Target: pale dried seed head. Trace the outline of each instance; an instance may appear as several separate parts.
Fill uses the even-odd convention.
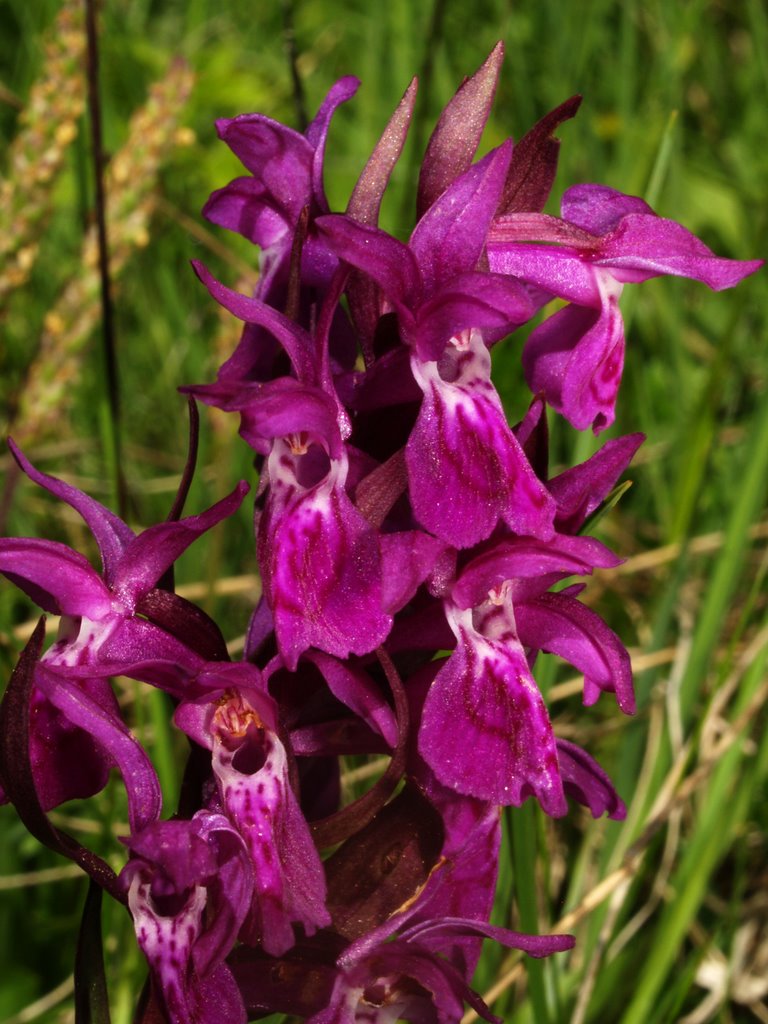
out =
[[[40,77],[34,85],[19,120],[20,129],[12,144],[9,156],[10,177],[0,185],[0,222],[7,226],[0,236],[0,259],[5,266],[0,278],[0,298],[26,281],[33,267],[36,250],[32,245],[42,236],[46,222],[53,208],[52,184],[63,165],[66,149],[76,137],[77,123],[85,106],[85,81],[82,68],[86,46],[81,0],[64,0],[45,47],[45,59]],[[26,254],[13,259],[23,249]]]
[[[105,181],[109,234],[111,278],[116,282],[133,250],[147,246],[150,240],[149,223],[154,209],[158,170],[175,146],[179,120],[193,85],[193,73],[184,63],[175,61],[166,77],[153,85],[146,105],[136,112],[130,122],[128,138],[108,167]],[[97,242],[95,228],[91,228],[83,241],[80,270],[64,289],[55,306],[46,316],[39,350],[29,373],[13,432],[21,444],[61,430],[61,423],[76,391],[83,349],[101,319]]]

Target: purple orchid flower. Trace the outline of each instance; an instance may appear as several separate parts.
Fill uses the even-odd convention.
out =
[[[530,936],[474,921],[457,918],[434,919],[410,925],[391,938],[392,932],[409,916],[407,912],[349,946],[337,961],[338,971],[328,1007],[306,1019],[308,1024],[393,1024],[400,1019],[419,1024],[451,1024],[461,1018],[466,1002],[485,1020],[501,1024],[501,1019],[492,1014],[481,998],[470,988],[466,977],[460,969],[435,951],[436,946],[445,947],[457,939],[469,936],[489,937],[506,946],[522,950],[535,957],[544,957],[573,948],[574,938],[568,935]]]
[[[301,654],[311,646],[340,657],[370,652],[387,637],[392,619],[384,610],[381,552],[377,532],[355,507],[345,489],[349,461],[337,424],[335,404],[322,389],[301,385],[290,377],[268,383],[228,387],[220,383],[193,391],[203,401],[242,413],[241,433],[256,450],[269,449],[263,480],[269,484],[266,505],[257,522],[257,543],[264,588],[281,653],[288,667],[294,670]]]
[[[301,924],[308,936],[331,922],[325,906],[325,883],[322,866],[290,783],[288,755],[277,730],[277,706],[267,691],[259,671],[252,664],[215,664],[197,676],[197,685],[210,690],[206,697],[179,705],[174,720],[192,739],[212,752],[212,763],[220,807],[246,844],[254,872],[254,896],[241,935],[250,944],[260,943],[267,953],[278,956],[289,950],[295,941],[292,924]]]
[[[0,571],[46,611],[62,616],[58,637],[37,666],[31,700],[30,752],[34,779],[42,807],[47,810],[69,799],[90,796],[105,786],[110,769],[118,765],[126,782],[132,826],[140,829],[160,815],[160,790],[151,763],[122,721],[108,676],[134,673],[136,665],[150,657],[191,671],[204,661],[189,645],[138,613],[158,580],[191,542],[238,507],[248,489],[245,484],[204,514],[150,528],[138,537],[118,517],[76,488],[36,470],[11,441],[11,451],[26,475],[79,512],[93,532],[102,557],[103,574],[99,574],[81,554],[58,542],[26,538],[0,538]]]
[[[411,372],[424,397],[405,450],[411,503],[418,523],[443,541],[457,547],[468,547],[488,537],[501,517],[514,531],[547,538],[553,531],[554,503],[532,470],[507,420],[491,379],[488,345],[531,317],[534,308],[526,292],[509,279],[477,270],[490,222],[499,202],[511,156],[511,145],[504,144],[453,181],[420,220],[407,247],[382,231],[336,215],[320,218],[316,224],[342,260],[370,276],[380,288],[387,305],[382,305],[381,314],[392,308],[398,315],[401,333],[409,348]]]
[[[254,879],[244,841],[223,815],[200,810],[191,820],[158,822],[124,840],[133,855],[121,873],[139,945],[149,962],[155,1001],[169,1024],[218,1024],[221,1020],[245,1024],[246,1016],[242,998],[229,968],[224,961],[233,946],[250,905]]]
[[[384,611],[381,550],[377,533],[354,506],[345,489],[348,463],[344,446],[331,447],[322,435],[299,430],[287,438],[276,438],[268,462],[270,489],[267,506],[259,521],[258,550],[281,652],[288,667],[294,669],[301,652],[313,646],[338,657],[368,653],[381,644],[391,629],[391,616]]]
[[[62,543],[31,538],[0,538],[0,570],[45,611],[62,616],[61,636],[43,657],[47,666],[61,670],[81,668],[86,675],[114,675],[129,671],[132,663],[150,658],[166,659],[194,669],[201,660],[190,647],[138,614],[142,600],[150,593],[164,573],[199,536],[237,510],[249,488],[243,481],[231,494],[200,515],[153,526],[137,536],[121,519],[79,490],[34,468],[11,440],[10,447],[22,470],[35,482],[75,509],[90,527],[100,551],[104,571],[100,575],[84,557]]]
[[[541,324],[529,337],[522,358],[528,384],[534,392],[544,392],[547,402],[579,430],[591,426],[596,434],[614,422],[616,397],[622,374],[624,357],[624,328],[618,303],[624,285],[667,274],[695,278],[715,290],[731,287],[762,266],[763,261],[738,261],[719,257],[680,224],[657,216],[643,200],[600,185],[578,185],[567,190],[562,200],[562,220],[542,214],[524,213],[498,217],[489,229],[487,248],[490,270],[508,274],[571,303]]]
[[[602,690],[615,691],[622,709],[630,713],[635,709],[628,655],[616,636],[597,616],[567,592],[548,593],[552,584],[574,574],[590,574],[594,567],[612,567],[620,561],[594,539],[557,537],[547,545],[528,538],[499,542],[471,561],[462,572],[445,602],[446,616],[458,642],[455,650],[438,671],[426,699],[419,738],[419,751],[441,782],[463,793],[499,804],[520,805],[527,796],[534,795],[548,814],[558,817],[567,811],[555,740],[546,708],[530,671],[530,652],[544,650],[561,655],[585,673],[584,703],[592,704]]]
[[[327,359],[328,318],[323,318],[314,337],[260,301],[236,294],[214,280],[203,267],[197,267],[199,275],[214,296],[239,318],[264,325],[286,350],[296,377],[282,377],[263,384],[223,379],[212,385],[184,389],[207,403],[241,415],[240,435],[257,451],[268,456],[263,481],[269,485],[265,510],[258,518],[257,543],[264,586],[281,653],[292,670],[303,652],[313,646],[340,657],[368,653],[380,644],[389,632],[392,618],[383,609],[381,553],[377,533],[355,507],[347,494],[348,455],[344,442],[350,431],[348,416],[336,395]]]

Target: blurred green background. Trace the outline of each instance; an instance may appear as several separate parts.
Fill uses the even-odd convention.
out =
[[[101,98],[106,151],[121,408],[118,432],[130,523],[143,527],[166,515],[184,459],[187,415],[176,386],[210,380],[239,334],[195,280],[187,262],[202,257],[226,283],[244,290],[256,279],[257,253],[241,240],[205,223],[198,213],[207,196],[242,170],[214,131],[214,119],[256,110],[297,127],[339,76],[355,73],[364,85],[334,118],[326,157],[326,186],[332,208],[341,210],[372,147],[413,74],[420,76],[419,102],[409,142],[384,205],[383,226],[405,238],[412,227],[415,177],[434,119],[461,82],[502,38],[508,53],[483,149],[525,132],[541,115],[577,91],[585,98],[576,120],[563,125],[560,167],[549,213],[568,184],[593,180],[648,198],[660,214],[681,221],[721,255],[742,259],[765,256],[768,177],[768,13],[761,0],[535,2],[341,2],[247,3],[242,0],[105,0],[100,13]],[[649,437],[630,475],[634,486],[600,524],[600,535],[628,561],[589,584],[588,599],[631,646],[640,707],[634,720],[624,719],[608,698],[585,712],[575,683],[553,658],[542,658],[536,674],[551,703],[556,732],[587,747],[613,776],[630,809],[626,823],[593,822],[579,811],[553,823],[529,806],[509,813],[495,922],[533,931],[567,926],[578,936],[575,953],[546,964],[520,964],[489,944],[474,983],[506,1022],[768,1021],[768,869],[765,802],[768,623],[766,612],[768,421],[768,344],[765,272],[722,295],[682,279],[648,282],[621,301],[629,333],[624,387],[613,435],[642,429]],[[115,506],[114,425],[106,400],[93,241],[93,200],[80,5],[59,0],[0,0],[0,420],[38,464]],[[72,952],[85,888],[70,867],[28,838],[11,808],[0,808],[0,1022],[72,1020]],[[178,564],[179,585],[219,619],[235,646],[257,591],[248,510],[206,539]],[[15,473],[3,452],[0,515],[6,534],[54,537],[93,554],[83,526]],[[224,418],[203,409],[202,459],[187,509],[197,511],[252,473],[249,456]],[[127,1024],[144,973],[121,908],[105,909],[107,962],[114,1024]],[[57,820],[120,865],[124,811],[118,783],[90,803],[59,809]],[[164,725],[164,708],[132,684],[119,684],[126,713],[157,758],[171,808],[182,746]],[[5,680],[31,627],[33,608],[8,584],[0,589],[0,662]],[[526,408],[516,338],[494,350],[496,380],[513,422]],[[560,467],[590,455],[596,443],[552,422],[553,462]],[[302,90],[293,87],[290,47]]]

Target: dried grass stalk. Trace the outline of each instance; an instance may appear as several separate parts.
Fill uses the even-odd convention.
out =
[[[127,141],[110,162],[105,178],[110,249],[110,273],[113,282],[118,278],[133,251],[148,245],[150,220],[157,201],[157,178],[160,167],[175,147],[190,143],[192,136],[188,129],[180,128],[179,121],[193,85],[193,72],[182,60],[173,62],[166,76],[152,85],[146,104],[132,116]],[[80,272],[69,282],[46,317],[38,351],[21,397],[14,433],[21,443],[28,444],[61,430],[61,420],[76,390],[83,348],[100,321],[101,313],[96,229],[92,227],[84,238]]]
[[[45,54],[42,74],[31,90],[30,97],[20,116],[20,129],[11,146],[7,178],[0,182],[0,222],[4,226],[0,238],[0,303],[6,295],[26,282],[35,263],[40,239],[53,206],[53,186],[64,161],[67,148],[76,137],[85,101],[85,77],[83,71],[86,46],[82,0],[65,0],[45,43]]]

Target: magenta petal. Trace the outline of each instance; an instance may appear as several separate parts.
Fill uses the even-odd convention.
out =
[[[355,668],[319,651],[310,651],[305,657],[317,666],[335,697],[350,709],[376,733],[383,737],[389,747],[393,748],[397,745],[398,731],[395,714],[371,679],[362,668]]]
[[[241,416],[240,434],[255,451],[265,455],[270,453],[273,439],[288,437],[293,434],[309,433],[322,439],[332,457],[339,457],[341,442],[339,434],[338,408],[332,398],[319,387],[303,384],[291,377],[282,377],[266,383],[241,383],[232,381],[182,388],[183,392],[191,394],[206,404],[228,411],[238,411]]]
[[[93,665],[106,674],[115,675],[124,675],[156,685],[177,697],[182,696],[189,675],[197,671],[203,659],[190,647],[175,636],[153,623],[135,615],[118,622],[98,646],[83,662],[85,672]],[[67,666],[67,647],[61,650],[62,662],[68,673],[76,671]]]
[[[15,443],[9,438],[8,444],[15,459],[27,476],[54,496],[67,503],[79,513],[88,526],[97,542],[102,560],[105,578],[108,585],[111,584],[114,567],[122,553],[134,537],[133,531],[117,516],[98,502],[78,489],[38,470],[29,462]]]
[[[383,606],[388,613],[393,614],[403,608],[414,595],[418,587],[433,573],[440,557],[446,549],[444,543],[434,537],[416,530],[380,535],[382,560]]]
[[[735,285],[762,266],[763,260],[741,261],[718,257],[702,242],[680,224],[649,213],[639,213],[626,216],[603,242],[595,265],[608,267],[617,280],[624,282],[635,282],[659,275],[676,275],[695,279],[718,291]]]
[[[427,938],[442,933],[452,933],[458,935],[474,935],[491,938],[507,947],[519,949],[536,958],[540,958],[572,949],[575,944],[574,937],[566,934],[552,935],[532,935],[513,931],[470,919],[447,917],[443,919],[417,925],[404,931],[401,938],[422,943]]]
[[[348,217],[340,215],[330,215],[318,218],[316,226],[320,234],[338,257],[369,276],[381,287],[388,299],[398,306],[399,311],[415,308],[421,300],[423,288],[422,280],[418,265],[409,247],[376,227],[360,224]]]
[[[630,658],[624,646],[616,635],[597,614],[570,596],[562,593],[547,593],[526,604],[516,607],[515,614],[521,641],[535,650],[541,650],[560,655],[585,675],[584,701],[586,705],[594,704],[601,692],[615,692],[620,709],[630,715],[636,710]]]
[[[604,545],[592,537],[572,537],[558,534],[547,542],[529,538],[518,538],[497,542],[466,565],[451,592],[452,602],[462,609],[476,607],[486,600],[491,590],[499,591],[507,580],[515,582],[509,595],[514,603],[522,596],[517,592],[526,589],[519,585],[521,580],[541,580],[542,588],[546,589],[555,581],[571,575],[590,575],[594,568],[615,568],[621,561]]]
[[[472,166],[449,186],[419,221],[410,239],[410,247],[422,272],[427,291],[432,292],[458,274],[474,270],[485,246],[487,231],[500,199],[512,153],[512,142],[508,140]]]
[[[192,265],[198,277],[208,290],[212,297],[237,318],[247,323],[259,325],[269,331],[281,344],[289,356],[298,377],[304,382],[313,383],[316,376],[313,343],[307,332],[277,310],[262,301],[238,293],[227,287],[215,279],[200,261],[193,261]]]
[[[466,385],[441,379],[438,363],[414,364],[414,372],[424,391],[422,407],[406,448],[406,458],[412,507],[420,525],[454,547],[469,547],[488,537],[501,517],[515,532],[543,537],[551,536],[555,506],[546,488],[536,477],[508,424],[498,396],[489,379],[489,356],[481,341],[474,356],[478,366]]]
[[[641,198],[625,194],[609,187],[595,184],[579,184],[571,187],[565,191],[561,204],[561,211],[564,219],[593,234],[603,235],[612,230],[624,217],[634,214],[650,214],[655,216],[650,206]]]
[[[515,243],[495,242],[490,238],[487,249],[489,267],[492,272],[511,275],[550,294],[584,306],[599,307],[601,300],[594,265],[572,248],[532,243]]]
[[[360,87],[360,81],[353,76],[345,76],[334,83],[322,103],[315,117],[306,130],[306,136],[314,151],[312,162],[312,193],[317,205],[324,212],[328,211],[324,193],[322,177],[325,147],[331,120],[338,106],[352,98]]]
[[[127,793],[129,818],[132,830],[140,830],[156,820],[160,813],[162,800],[160,787],[152,764],[141,746],[115,712],[90,696],[85,690],[69,680],[46,669],[40,664],[35,676],[36,685],[52,704],[72,723],[89,733],[114,760],[122,773]]]
[[[426,769],[421,770],[431,777],[430,798],[440,809],[446,825],[446,840],[441,856],[447,860],[441,871],[435,875],[432,895],[420,902],[419,910],[410,920],[409,930],[433,919],[460,918],[486,922],[491,915],[497,878],[501,833],[501,816],[499,807],[469,798],[457,799],[456,794],[439,785]],[[481,952],[482,937],[438,932],[431,934],[424,944],[457,965],[465,977],[472,977]]]
[[[419,359],[426,361],[439,359],[449,339],[468,329],[486,330],[507,333],[531,318],[536,310],[521,283],[509,277],[479,272],[467,272],[457,276],[420,307],[415,326],[409,333],[408,339],[415,348]]]
[[[195,994],[195,1007],[193,1017],[184,1017],[184,1024],[191,1020],[198,1024],[220,1024],[225,1021],[229,1024],[245,1024],[247,1015],[239,987],[227,963],[220,963],[211,971],[210,975],[197,981],[197,990]]]
[[[83,616],[96,620],[106,617],[111,610],[112,596],[104,583],[85,557],[59,542],[30,538],[0,538],[0,571],[22,590],[44,610],[58,615]]]
[[[262,517],[259,533],[259,560],[264,577],[265,592],[273,615],[279,648],[288,667],[293,671],[302,652],[312,646],[341,658],[370,652],[385,640],[391,625],[391,618],[384,613],[381,577],[381,559],[376,532],[357,510],[341,486],[322,485],[291,501],[285,509],[274,508]]]
[[[550,480],[547,485],[557,504],[558,510],[556,520],[558,529],[566,533],[575,534],[587,519],[608,496],[645,438],[640,432],[607,441],[599,451],[583,463],[567,470]]]
[[[240,177],[212,193],[202,210],[203,216],[213,223],[241,234],[255,244],[266,250],[278,243],[286,234],[290,228],[285,212],[276,210],[268,192],[263,184],[251,177]]]
[[[216,125],[219,136],[232,150],[245,166],[263,186],[275,206],[284,209],[287,219],[295,223],[309,196],[313,147],[303,135],[261,114],[243,114],[231,119],[218,120]]]
[[[113,585],[116,595],[131,603],[154,586],[163,574],[197,538],[237,510],[250,488],[246,481],[241,481],[232,492],[204,512],[173,522],[162,523],[149,528],[133,540],[131,544],[125,551],[115,569]]]
[[[89,797],[106,787],[110,771],[115,765],[115,760],[96,739],[92,732],[75,724],[46,698],[39,689],[33,687],[30,710],[30,758],[35,786],[42,808],[47,811],[69,800]],[[119,709],[108,679],[78,679],[77,686],[109,716],[118,717]]]
[[[615,416],[615,404],[623,369],[624,353],[624,334],[622,318],[616,300],[609,300],[600,313],[578,306],[568,306],[551,316],[530,335],[523,352],[523,364],[528,384],[533,392],[543,392],[547,403],[563,415],[576,429],[585,429],[591,426],[596,433],[610,426]]]
[[[419,752],[443,784],[459,792],[498,804],[520,806],[528,796],[536,796],[546,813],[556,817],[565,814],[567,808],[558,769],[555,741],[545,705],[530,673],[524,653],[518,646],[490,642],[461,628],[457,648],[437,675],[426,697],[419,739]]]
[[[589,754],[577,745],[565,740],[558,738],[556,742],[561,775],[566,793],[590,809],[593,817],[597,818],[605,813],[611,819],[623,821],[626,817],[626,806],[617,793],[606,773]]]

